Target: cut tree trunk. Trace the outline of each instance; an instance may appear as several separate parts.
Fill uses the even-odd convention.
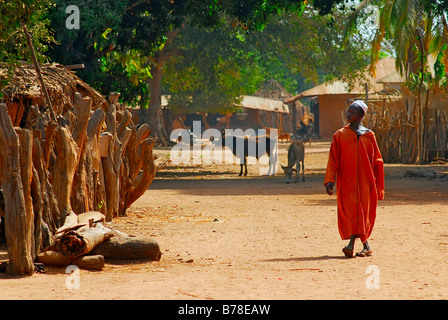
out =
[[[87,139],[86,150],[87,148],[86,157],[85,168],[87,180],[86,183],[86,195],[88,199],[88,210],[99,210],[104,214],[106,214],[105,207],[106,198],[105,194],[104,177],[102,173],[102,167],[99,146],[101,129],[107,115],[100,109],[96,109],[89,121],[87,128]]]
[[[91,254],[100,255],[104,256],[105,258],[116,259],[147,259],[155,261],[159,261],[161,257],[161,252],[158,243],[153,239],[145,237],[120,237],[114,236],[98,245],[92,250]]]
[[[90,113],[92,103],[92,99],[89,97],[82,98],[81,94],[76,91],[74,100],[75,109],[77,113],[76,121],[73,132],[73,139],[76,143],[79,149],[78,157],[77,161],[78,165],[74,175],[71,198],[71,206],[73,211],[80,213],[88,210],[88,198],[86,192],[86,182],[87,178],[85,168],[86,156],[87,150],[86,152],[87,129]]]
[[[72,210],[71,207],[70,199],[75,171],[78,165],[77,160],[78,160],[79,148],[71,136],[70,132],[65,127],[59,127],[56,129],[55,144],[55,150],[56,156],[55,163],[53,167],[51,180],[58,204],[61,217],[61,222],[64,223],[65,216]]]
[[[6,104],[0,104],[0,143],[2,147],[0,152],[2,172],[2,182],[5,204],[5,230],[7,242],[9,262],[7,266],[7,272],[16,275],[30,275],[34,272],[34,268],[32,256],[32,237],[29,222],[32,218],[27,216],[26,202],[23,191],[23,187],[21,179],[20,161],[19,138],[14,129],[10,118],[8,112]]]
[[[70,228],[62,233],[63,234],[55,236],[55,244],[58,252],[69,258],[77,258],[90,252],[98,245],[109,238],[115,235],[114,231],[105,227],[100,223],[95,223],[92,227],[86,226],[82,226]]]
[[[83,256],[76,258],[72,259],[67,257],[56,251],[47,251],[39,254],[37,258],[37,261],[47,266],[64,267],[70,265],[75,265],[80,268],[85,269],[101,270],[104,266],[104,257],[100,255],[91,255]]]
[[[26,216],[27,217],[26,228],[30,231],[26,234],[31,238],[28,240],[31,244],[31,252],[33,260],[36,258],[40,245],[36,249],[35,236],[35,231],[40,232],[40,224],[39,226],[39,230],[34,230],[35,226],[33,206],[33,201],[31,195],[31,187],[33,176],[32,147],[33,149],[33,137],[31,132],[27,129],[16,128],[16,131],[19,137],[20,151],[20,165],[21,163],[20,171],[22,180],[23,192],[25,202]],[[38,232],[38,237],[40,237]]]
[[[106,205],[106,220],[111,221],[113,217],[118,216],[118,203],[117,199],[118,193],[118,187],[117,183],[118,179],[118,175],[114,169],[114,164],[113,160],[114,156],[115,145],[113,136],[108,132],[102,135],[103,141],[107,141],[107,150],[106,157],[102,157],[102,167],[104,174],[105,191]]]
[[[107,141],[107,156],[102,158],[102,165],[103,165],[107,206],[106,207],[106,220],[111,221],[113,217],[117,217],[119,210],[119,185],[120,169],[122,161],[121,158],[121,150],[122,144],[118,138],[117,134],[116,111],[116,105],[112,103],[109,105],[109,109],[105,120],[108,132],[106,134],[110,137]]]

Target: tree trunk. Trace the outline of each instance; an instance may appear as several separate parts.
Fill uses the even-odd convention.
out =
[[[23,187],[21,179],[19,142],[19,138],[14,129],[5,104],[0,104],[0,135],[2,171],[2,182],[5,204],[5,228],[8,250],[8,254],[9,262],[7,266],[7,272],[16,275],[30,275],[34,272],[34,268],[32,256],[32,235],[29,226],[30,217],[27,214],[26,202],[23,191]]]
[[[95,247],[90,254],[101,255],[106,258],[117,259],[148,259],[156,261],[159,261],[161,257],[161,252],[158,244],[154,239],[143,237],[118,237],[114,236]]]
[[[114,141],[113,136],[109,133],[102,135],[102,140],[107,139],[107,152],[106,157],[102,157],[102,166],[104,174],[105,191],[106,207],[106,220],[111,221],[113,217],[118,216],[118,203],[117,199],[118,193],[118,173],[114,169],[114,164],[113,160],[114,156]]]
[[[30,130],[18,128],[17,127],[16,131],[19,137],[20,153],[20,162],[21,166],[20,170],[22,181],[24,199],[25,201],[27,222],[26,228],[30,231],[26,234],[31,238],[28,240],[31,244],[31,254],[34,261],[38,252],[35,251],[40,248],[36,248],[34,239],[35,231],[41,231],[39,230],[34,230],[35,225],[34,220],[33,201],[31,195],[31,187],[33,176],[32,147],[33,149],[33,138]]]
[[[122,161],[121,158],[121,152],[122,144],[118,138],[117,134],[116,111],[116,107],[113,103],[109,105],[109,110],[106,116],[106,124],[108,132],[107,134],[109,137],[107,141],[108,148],[106,157],[103,157],[102,162],[104,171],[104,175],[106,190],[106,220],[111,221],[113,217],[117,217],[119,210],[119,202],[120,170]]]
[[[84,98],[76,91],[74,104],[77,114],[75,126],[73,132],[73,138],[79,149],[78,157],[77,161],[78,165],[74,175],[71,199],[72,210],[78,213],[88,211],[88,198],[86,192],[86,182],[87,178],[85,169],[86,155],[87,126],[89,120],[92,100],[89,96]]]
[[[65,127],[58,127],[56,131],[55,142],[55,147],[56,159],[53,167],[51,181],[52,179],[53,190],[55,193],[61,217],[61,222],[64,223],[65,217],[72,210],[70,201],[73,182],[75,172],[78,166],[78,160],[79,148],[71,136],[70,132]]]
[[[39,262],[49,266],[64,267],[72,264],[82,269],[101,270],[104,266],[104,257],[100,255],[92,255],[82,256],[74,259],[66,257],[60,253],[56,251],[47,251],[39,254],[37,260]]]
[[[168,135],[165,129],[161,104],[161,87],[164,63],[171,57],[184,54],[182,50],[171,45],[172,41],[176,38],[181,30],[184,26],[167,32],[166,36],[166,40],[163,48],[154,55],[155,62],[151,66],[151,76],[153,77],[147,79],[150,89],[150,102],[147,110],[145,109],[140,109],[140,119],[149,124],[151,128],[151,135],[157,143],[161,143],[163,145],[169,145]]]
[[[156,63],[151,66],[151,70],[152,78],[148,79],[149,84],[150,88],[150,101],[149,106],[147,112],[147,116],[146,120],[144,115],[143,119],[149,124],[151,128],[151,134],[154,139],[159,143],[163,145],[169,145],[169,140],[164,126],[163,115],[161,105],[161,86],[163,70],[163,65]]]
[[[85,226],[81,226],[77,229],[78,225],[65,231],[55,237],[55,244],[58,252],[67,257],[73,259],[89,253],[99,244],[109,238],[115,235],[114,231],[105,227],[100,223],[96,223],[93,227]]]
[[[106,117],[105,113],[100,109],[96,109],[88,122],[87,131],[86,157],[85,168],[87,181],[86,182],[86,191],[88,207],[89,211],[94,210],[98,210],[105,214],[106,214],[105,208],[106,196],[105,198],[104,180],[101,167],[102,167],[99,147],[100,135],[101,129]]]

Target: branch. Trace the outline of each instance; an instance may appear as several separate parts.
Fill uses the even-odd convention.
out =
[[[56,118],[50,98],[42,76],[38,61],[37,60],[31,38],[27,28],[26,25],[23,25],[23,29],[27,39],[28,45],[29,45],[35,69],[39,79],[42,89],[44,92],[49,108],[52,119],[52,120],[56,120]]]

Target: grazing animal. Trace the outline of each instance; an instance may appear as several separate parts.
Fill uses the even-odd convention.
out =
[[[241,168],[240,171],[239,176],[243,176],[243,166],[245,170],[244,175],[246,177],[248,172],[247,167],[247,156],[254,156],[257,160],[266,154],[268,155],[269,159],[269,169],[268,174],[275,174],[275,164],[274,153],[273,151],[277,140],[272,139],[269,135],[258,136],[254,137],[240,137],[232,135],[226,137],[224,131],[222,131],[222,147],[226,146],[226,145],[230,147],[232,152],[236,157],[240,159],[240,164]],[[256,146],[253,151],[251,145]],[[231,143],[225,141],[231,139]]]
[[[290,142],[291,140],[290,134],[286,132],[284,133],[283,133],[278,136],[278,140],[284,142],[282,141],[286,140],[286,142]]]
[[[296,140],[291,143],[288,149],[288,163],[287,167],[281,166],[284,171],[286,178],[286,183],[290,183],[292,176],[292,172],[295,171],[296,173],[295,182],[298,182],[298,175],[300,171],[300,162],[302,162],[302,181],[305,181],[304,170],[304,163],[305,149],[304,144],[301,140]],[[296,169],[293,169],[294,165],[296,165]]]

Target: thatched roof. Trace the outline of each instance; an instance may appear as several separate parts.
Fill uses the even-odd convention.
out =
[[[83,81],[71,71],[58,64],[45,64],[41,66],[41,72],[46,86],[51,99],[54,110],[56,114],[63,112],[67,105],[72,106],[74,102],[74,98],[75,92],[79,92],[83,97],[88,96],[93,99],[92,109],[107,107],[107,102],[104,96]],[[10,106],[14,101],[22,105],[25,99],[29,99],[26,104],[31,103],[39,107],[44,106],[44,95],[37,77],[34,67],[29,64],[23,64],[14,70],[14,74],[8,81],[7,85],[1,90],[4,95],[5,102]],[[7,79],[8,75],[8,70],[0,67],[0,79]]]
[[[287,105],[282,102],[284,101],[254,96],[242,96],[242,107],[250,109],[253,109],[273,112],[282,113],[289,113],[289,109]]]

